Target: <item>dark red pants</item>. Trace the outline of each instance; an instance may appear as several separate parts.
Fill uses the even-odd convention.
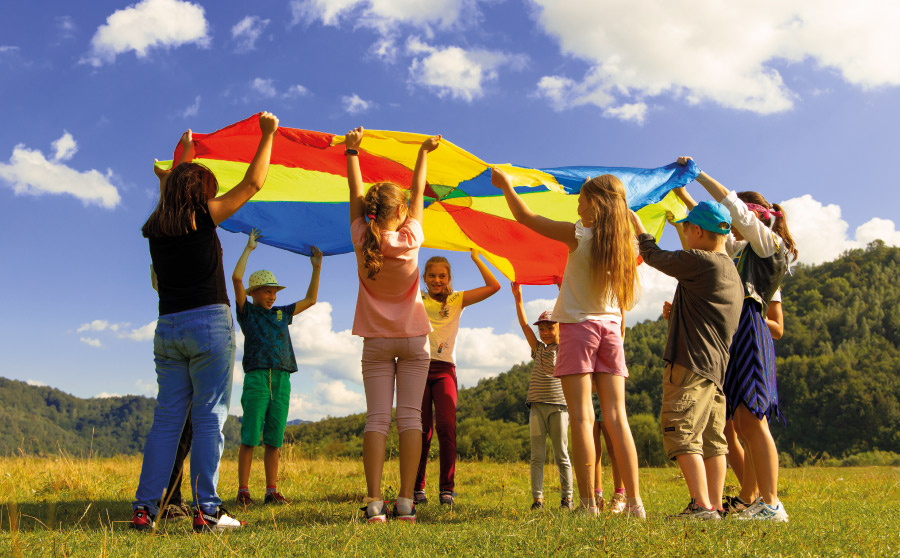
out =
[[[424,490],[425,486],[426,469],[433,433],[436,428],[439,445],[440,473],[439,482],[440,490],[453,490],[455,485],[456,436],[457,382],[454,364],[441,361],[432,360],[430,366],[423,398],[422,411],[423,433],[422,453],[415,486],[415,490]],[[432,414],[432,403],[434,410]]]

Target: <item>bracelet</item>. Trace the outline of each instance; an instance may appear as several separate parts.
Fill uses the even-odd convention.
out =
[[[354,156],[358,156],[358,150],[354,149],[346,148],[343,155],[348,156],[352,155]]]

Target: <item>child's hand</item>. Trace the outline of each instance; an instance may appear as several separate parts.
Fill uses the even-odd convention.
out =
[[[676,159],[677,164],[678,164],[683,166],[688,164],[688,161],[692,160],[692,158],[688,156],[681,156]]]
[[[258,245],[258,240],[261,236],[259,229],[252,229],[248,236],[247,249],[252,251],[256,249]]]
[[[491,183],[496,187],[502,189],[506,187],[512,187],[508,176],[503,171],[496,167],[491,167]]]
[[[435,150],[439,145],[442,137],[439,133],[439,135],[431,137],[425,140],[422,144],[420,148],[423,152],[429,153]]]
[[[675,223],[676,219],[674,214],[670,211],[666,211],[665,216],[667,222],[671,225],[675,225]]]
[[[517,302],[521,300],[521,286],[516,282],[511,282],[510,286],[513,294],[514,298]]]
[[[184,150],[188,150],[193,148],[193,144],[192,133],[191,129],[187,129],[183,134],[180,140],[181,145]]]
[[[670,316],[672,305],[669,301],[665,301],[663,305],[662,315],[664,319],[668,320]]]
[[[153,171],[157,178],[161,181],[165,180],[171,171],[171,169],[163,169],[157,166],[159,161],[155,157]]]
[[[348,132],[345,136],[345,145],[347,149],[359,149],[364,133],[364,128],[360,126]]]
[[[259,116],[259,124],[263,135],[271,135],[275,133],[278,127],[279,121],[275,115],[269,112],[262,112]]]
[[[629,217],[636,236],[637,235],[642,234],[646,232],[644,228],[643,224],[635,211],[629,209]]]
[[[312,254],[310,257],[310,262],[314,268],[320,268],[322,263],[323,257],[321,250],[317,246],[312,246],[311,250]]]
[[[475,249],[471,249],[470,252],[470,256],[473,261],[478,262],[479,260],[480,253],[479,251]]]

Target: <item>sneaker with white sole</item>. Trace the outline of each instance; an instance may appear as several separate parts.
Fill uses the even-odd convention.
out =
[[[739,513],[747,509],[750,505],[738,496],[726,496],[723,500],[722,507],[725,512],[726,516]]]
[[[208,513],[198,509],[195,513],[193,523],[193,528],[195,532],[223,531],[241,528],[246,526],[246,522],[236,519],[223,507],[220,505],[215,513]]]
[[[423,488],[422,490],[414,490],[414,496],[413,500],[416,505],[424,505],[428,503],[428,500],[426,492]]]
[[[394,519],[407,522],[414,523],[416,522],[416,507],[415,503],[412,504],[410,513],[405,514],[399,511],[399,506],[395,503],[392,511],[391,518]]]
[[[388,513],[386,504],[382,504],[381,510],[374,514],[369,516],[368,505],[364,506],[361,508],[364,512],[364,518],[367,523],[386,523]]]
[[[684,510],[677,514],[669,516],[670,519],[697,520],[701,521],[712,520],[720,520],[721,517],[718,511],[713,508],[705,508],[696,503],[694,499],[691,500]]]
[[[573,499],[570,497],[561,497],[560,508],[561,510],[570,511],[574,509],[575,505]]]
[[[767,504],[760,498],[744,511],[734,515],[735,519],[744,521],[751,520],[764,520],[780,522],[788,522],[789,518],[785,510],[783,505],[780,501],[774,506]]]
[[[144,506],[138,506],[133,511],[133,517],[129,528],[140,531],[147,531],[155,529],[155,521],[156,517],[150,513],[148,508]]]
[[[620,493],[615,493],[611,499],[608,504],[608,509],[610,513],[614,514],[618,514],[624,512],[626,504],[625,495]]]
[[[452,507],[455,503],[455,496],[457,495],[454,491],[448,490],[441,490],[439,496],[440,504],[445,505],[449,505]]]
[[[637,505],[626,505],[624,511],[621,513],[626,517],[633,517],[639,519],[646,519],[646,512],[642,503]]]

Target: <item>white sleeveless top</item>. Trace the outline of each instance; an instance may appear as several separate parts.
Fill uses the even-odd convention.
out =
[[[592,228],[583,226],[580,219],[575,224],[575,233],[578,244],[577,248],[568,254],[566,265],[559,294],[552,315],[554,321],[562,323],[577,323],[587,320],[601,320],[621,323],[621,314],[619,308],[602,296],[591,278],[591,262]]]

